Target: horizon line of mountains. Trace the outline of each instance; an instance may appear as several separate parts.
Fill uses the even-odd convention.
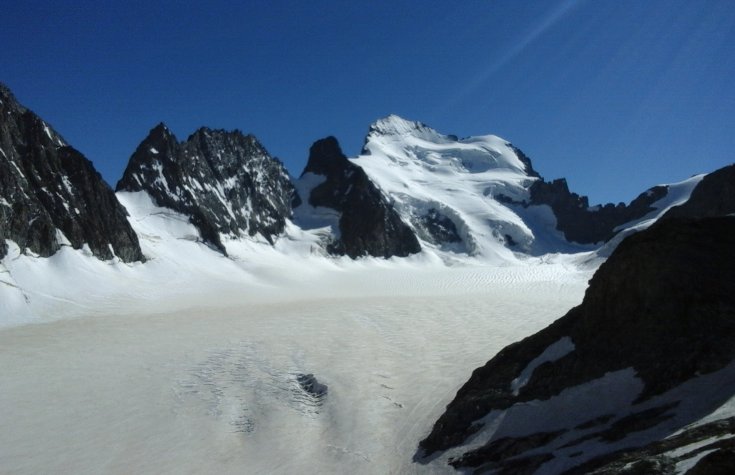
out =
[[[471,254],[480,252],[479,228],[454,205],[412,194],[410,183],[405,183],[406,192],[393,192],[343,154],[335,137],[318,140],[310,148],[308,161],[299,180],[292,179],[281,162],[270,154],[253,135],[201,127],[182,142],[162,123],[157,125],[137,147],[113,192],[86,157],[70,145],[42,119],[19,103],[8,88],[0,84],[0,259],[8,253],[6,239],[16,242],[22,251],[47,258],[66,244],[78,250],[87,244],[96,257],[107,260],[116,257],[125,262],[145,261],[137,235],[128,220],[128,213],[115,196],[115,192],[146,192],[157,206],[180,212],[196,227],[203,242],[227,256],[223,237],[263,239],[272,245],[284,232],[288,219],[303,227],[331,225],[332,229],[322,242],[326,253],[333,255],[389,257],[414,255],[427,246]],[[390,116],[372,124],[361,156],[370,156],[388,136],[421,162],[422,170],[445,174],[447,162],[469,178],[494,170],[513,173],[512,179],[491,179],[479,196],[496,208],[507,206],[520,216],[528,209],[545,205],[551,209],[556,226],[543,232],[560,232],[565,243],[583,245],[607,242],[625,226],[653,212],[653,204],[667,195],[667,186],[652,187],[627,204],[590,207],[587,198],[570,191],[564,178],[547,182],[534,170],[530,159],[519,149],[497,137],[459,139],[441,134],[420,123]],[[485,218],[488,235],[511,252],[533,253],[535,235],[522,221]],[[427,151],[419,146],[421,140],[437,146]],[[460,159],[442,153],[446,149],[460,154]],[[733,180],[714,179],[718,187]],[[719,172],[732,176],[732,165]]]

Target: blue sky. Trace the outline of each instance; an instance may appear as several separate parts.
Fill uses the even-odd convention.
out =
[[[532,158],[535,168],[548,179],[566,176],[573,191],[591,196],[591,203],[629,201],[650,186],[708,172],[735,161],[735,1],[575,0],[525,2],[514,0],[450,2],[377,1],[371,2],[315,1],[176,2],[28,1],[4,5],[0,42],[0,77],[23,103],[45,119],[90,159],[113,187],[137,145],[157,123],[163,121],[183,140],[199,126],[241,130],[255,134],[272,154],[279,157],[294,175],[301,174],[311,142],[328,135],[336,136],[349,156],[358,154],[370,123],[391,113],[426,123],[442,132],[463,136],[493,133],[512,142]]]

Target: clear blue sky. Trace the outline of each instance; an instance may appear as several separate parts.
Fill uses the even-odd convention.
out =
[[[182,2],[38,1],[8,1],[2,8],[0,35],[0,80],[13,90],[20,101],[51,123],[69,142],[89,158],[113,187],[134,149],[152,127],[162,120],[183,140],[199,126],[250,131],[297,176],[302,171],[311,142],[335,134],[350,157],[358,154],[370,122],[391,113],[427,123],[441,132],[464,136],[492,133],[504,137],[526,152],[544,178],[567,177],[573,190],[590,196],[592,203],[629,200],[651,185],[681,180],[693,174],[710,171],[735,161],[735,1],[674,0],[450,1],[306,1]]]

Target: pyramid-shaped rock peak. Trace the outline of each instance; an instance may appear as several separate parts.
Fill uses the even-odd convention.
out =
[[[334,137],[327,137],[316,142],[311,146],[308,162],[300,181],[304,183],[313,181],[310,174],[322,177],[315,186],[307,188],[303,197],[307,203],[303,204],[300,213],[309,213],[308,209],[325,208],[333,209],[339,213],[339,234],[327,248],[330,253],[340,255],[347,255],[354,258],[367,255],[379,257],[406,256],[420,251],[420,245],[412,229],[401,218],[388,200],[361,168],[348,160]]]
[[[117,184],[117,191],[146,191],[158,206],[170,208],[187,216],[198,229],[203,240],[226,254],[226,250],[222,237],[260,237],[272,243],[285,228],[286,220],[291,216],[295,190],[282,163],[270,155],[254,136],[237,131],[215,130],[203,127],[194,132],[186,141],[179,142],[165,125],[159,124],[145,138],[131,157],[122,179]]]

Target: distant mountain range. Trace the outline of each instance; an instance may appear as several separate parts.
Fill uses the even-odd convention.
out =
[[[156,205],[182,214],[196,227],[201,241],[227,255],[227,239],[248,239],[272,244],[282,236],[288,221],[316,238],[323,252],[333,255],[391,257],[427,252],[444,256],[466,255],[497,263],[550,253],[597,249],[616,236],[649,225],[673,205],[683,204],[702,176],[678,184],[660,185],[645,191],[630,203],[590,207],[587,199],[569,191],[564,179],[546,181],[534,170],[530,159],[517,147],[493,135],[461,139],[440,133],[423,124],[391,115],[370,125],[361,156],[347,159],[335,138],[320,139],[312,146],[304,173],[295,180],[253,135],[202,128],[180,143],[163,123],[153,128],[133,153],[115,191],[147,194]],[[0,256],[6,254],[6,239],[14,242],[26,253],[49,257],[62,246],[85,249],[102,260],[115,257],[126,262],[145,260],[137,236],[129,224],[126,211],[87,158],[67,144],[53,128],[18,102],[4,85],[0,89]]]

